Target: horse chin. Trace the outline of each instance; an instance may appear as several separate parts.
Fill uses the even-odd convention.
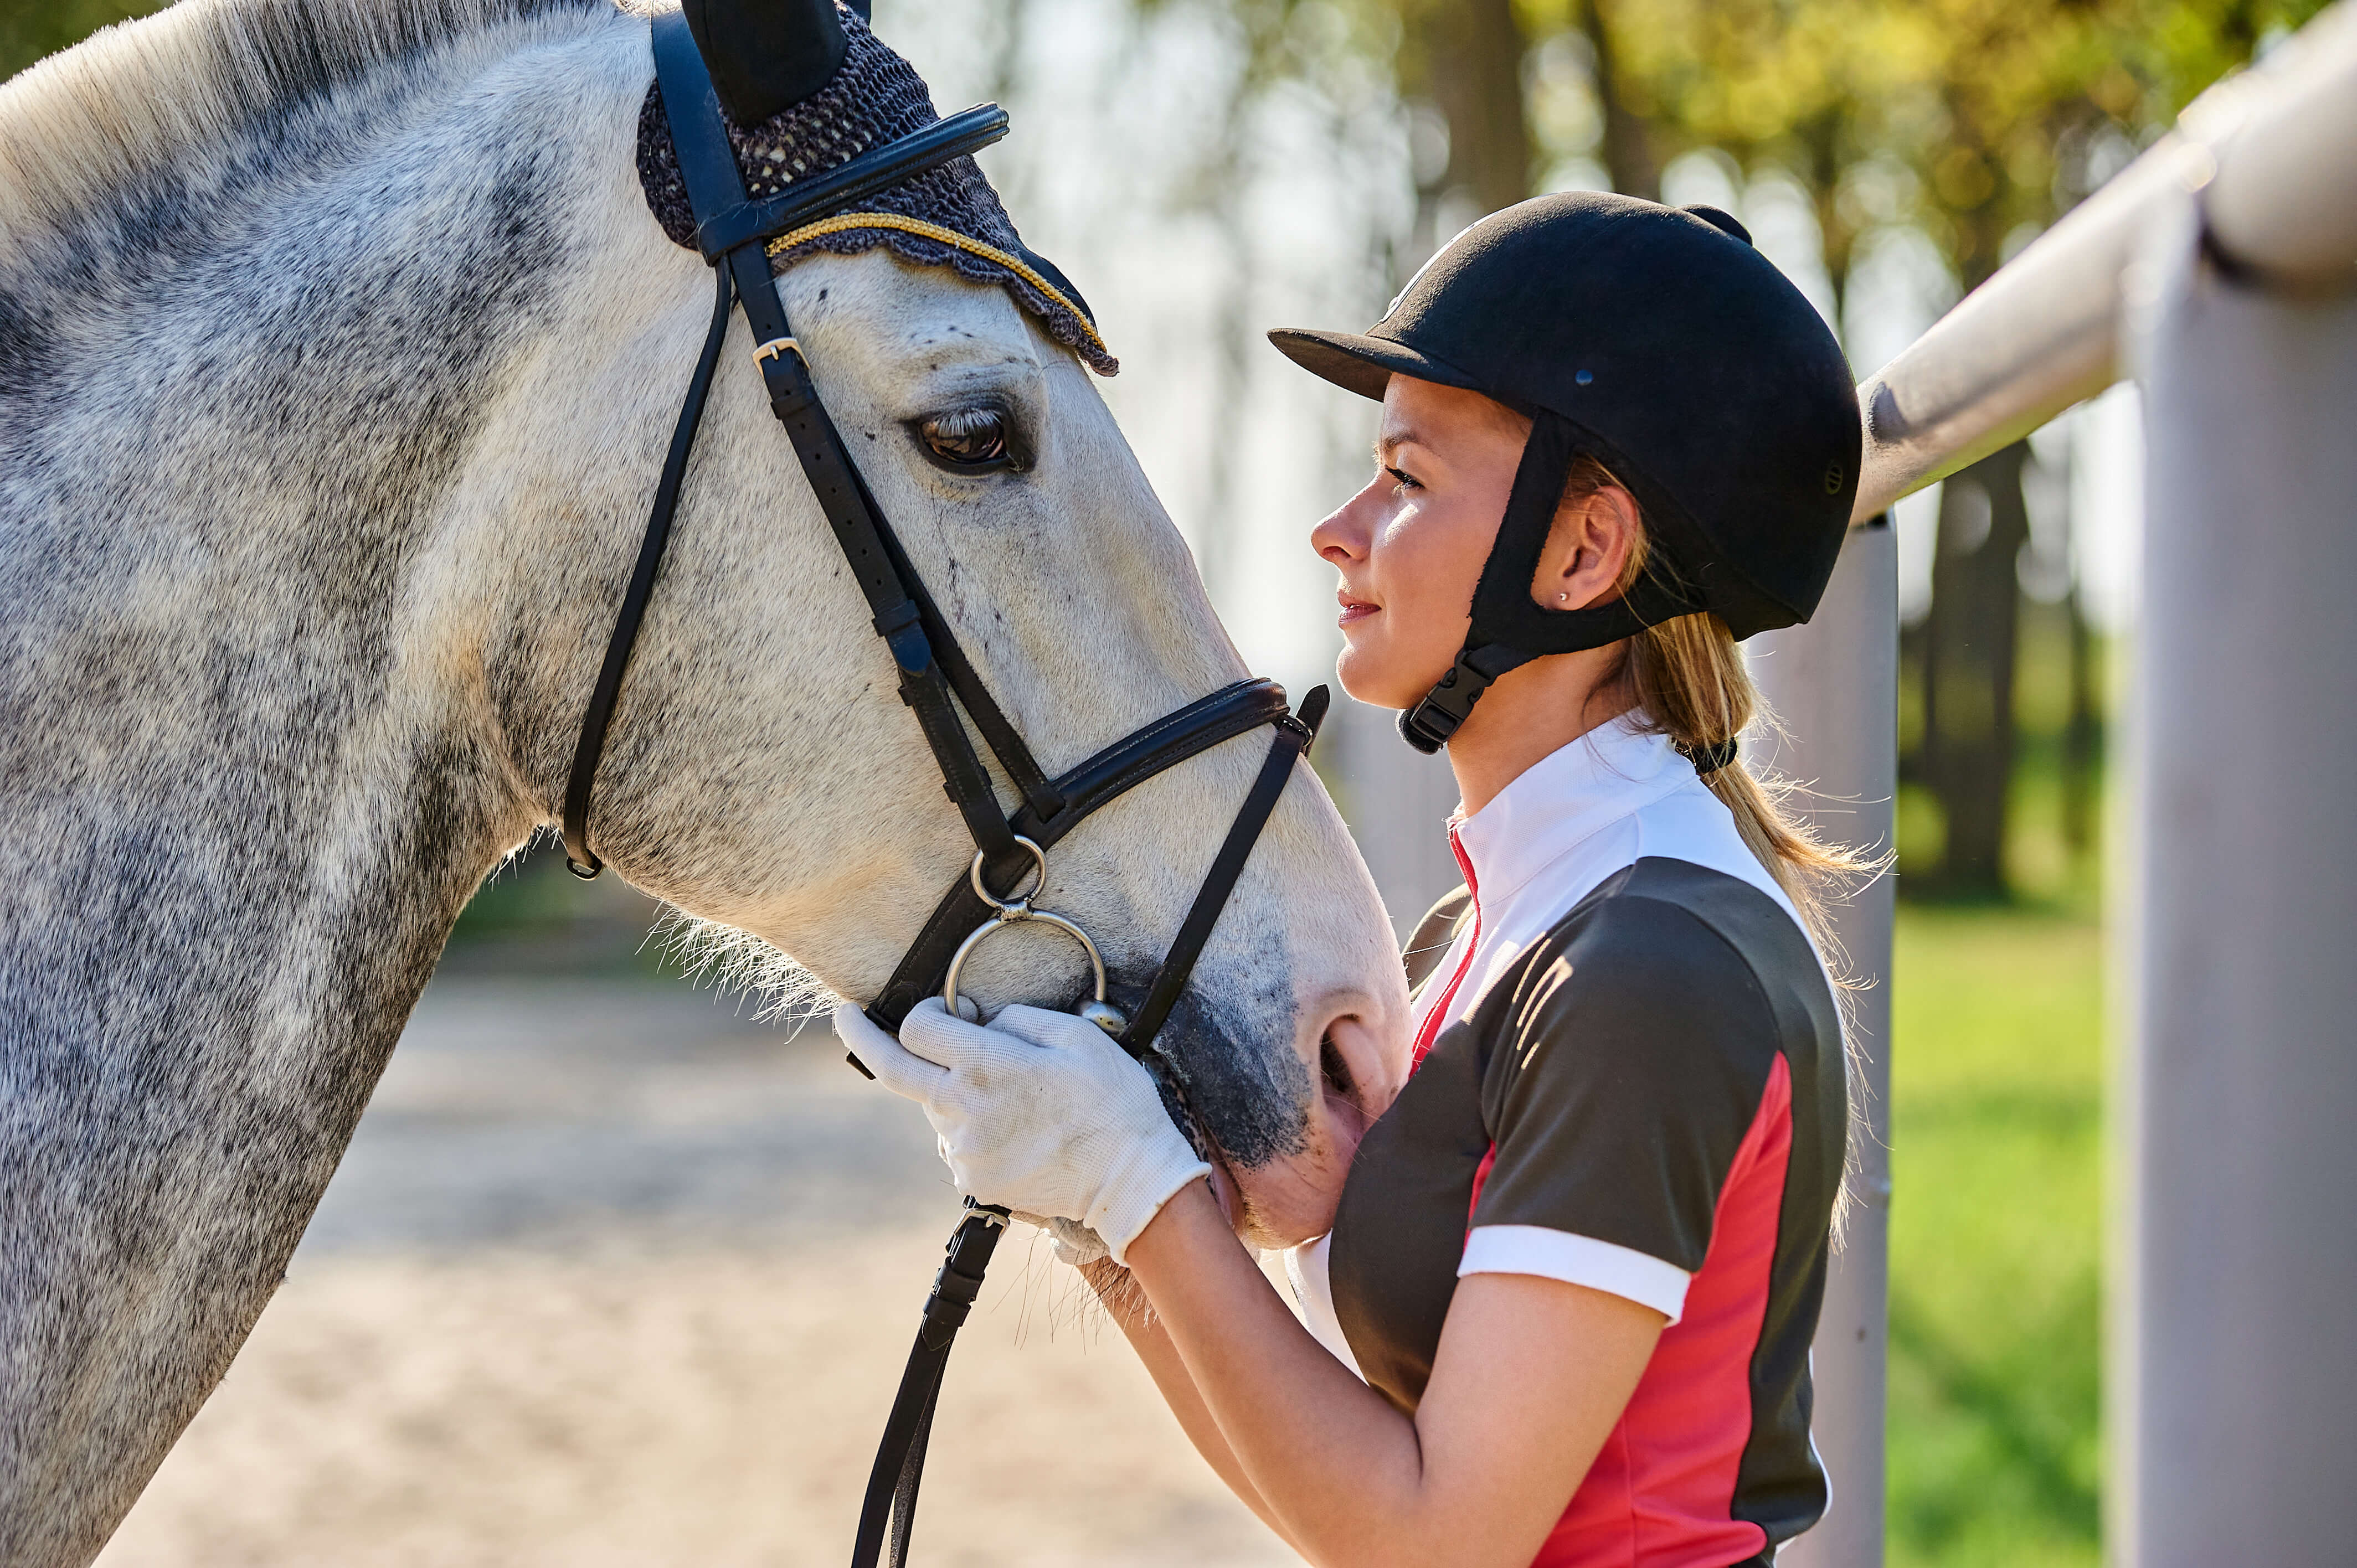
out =
[[[1181,1082],[1165,1089],[1177,1118],[1192,1131],[1213,1166],[1212,1187],[1237,1233],[1250,1245],[1264,1249],[1287,1247],[1313,1239],[1329,1229],[1343,1183],[1367,1121],[1357,1106],[1334,1092],[1287,1043],[1273,1050],[1250,1050],[1242,1042],[1265,1036],[1216,1005],[1205,1007],[1191,994],[1176,1009],[1158,1043]]]
[[[1212,1187],[1238,1235],[1249,1246],[1263,1250],[1291,1248],[1325,1233],[1330,1228],[1355,1143],[1349,1151],[1336,1151],[1332,1136],[1313,1134],[1308,1147],[1299,1155],[1242,1168],[1215,1153]]]

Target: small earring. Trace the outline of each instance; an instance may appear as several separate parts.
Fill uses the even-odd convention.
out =
[[[1567,592],[1558,593],[1558,602],[1567,601],[1568,596]]]

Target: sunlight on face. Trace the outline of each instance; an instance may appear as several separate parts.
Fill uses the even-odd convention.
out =
[[[1337,672],[1347,692],[1362,702],[1399,710],[1412,705],[1448,670],[1467,634],[1474,589],[1498,532],[1527,434],[1528,424],[1503,405],[1480,394],[1394,374],[1388,382],[1375,449],[1377,471],[1367,486],[1313,530],[1311,546],[1340,572],[1339,620],[1346,643]]]

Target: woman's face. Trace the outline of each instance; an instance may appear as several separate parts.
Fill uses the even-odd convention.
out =
[[[1375,449],[1376,474],[1368,485],[1312,531],[1312,547],[1340,572],[1339,622],[1346,642],[1337,671],[1345,690],[1362,702],[1394,709],[1410,708],[1449,669],[1467,635],[1474,590],[1499,530],[1529,426],[1505,407],[1480,394],[1395,374],[1389,381]]]

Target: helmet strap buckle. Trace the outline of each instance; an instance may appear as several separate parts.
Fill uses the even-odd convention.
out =
[[[1436,754],[1447,745],[1483,693],[1497,678],[1536,656],[1496,645],[1477,648],[1469,646],[1460,650],[1450,671],[1413,707],[1402,713],[1397,722],[1400,736],[1425,756]]]

